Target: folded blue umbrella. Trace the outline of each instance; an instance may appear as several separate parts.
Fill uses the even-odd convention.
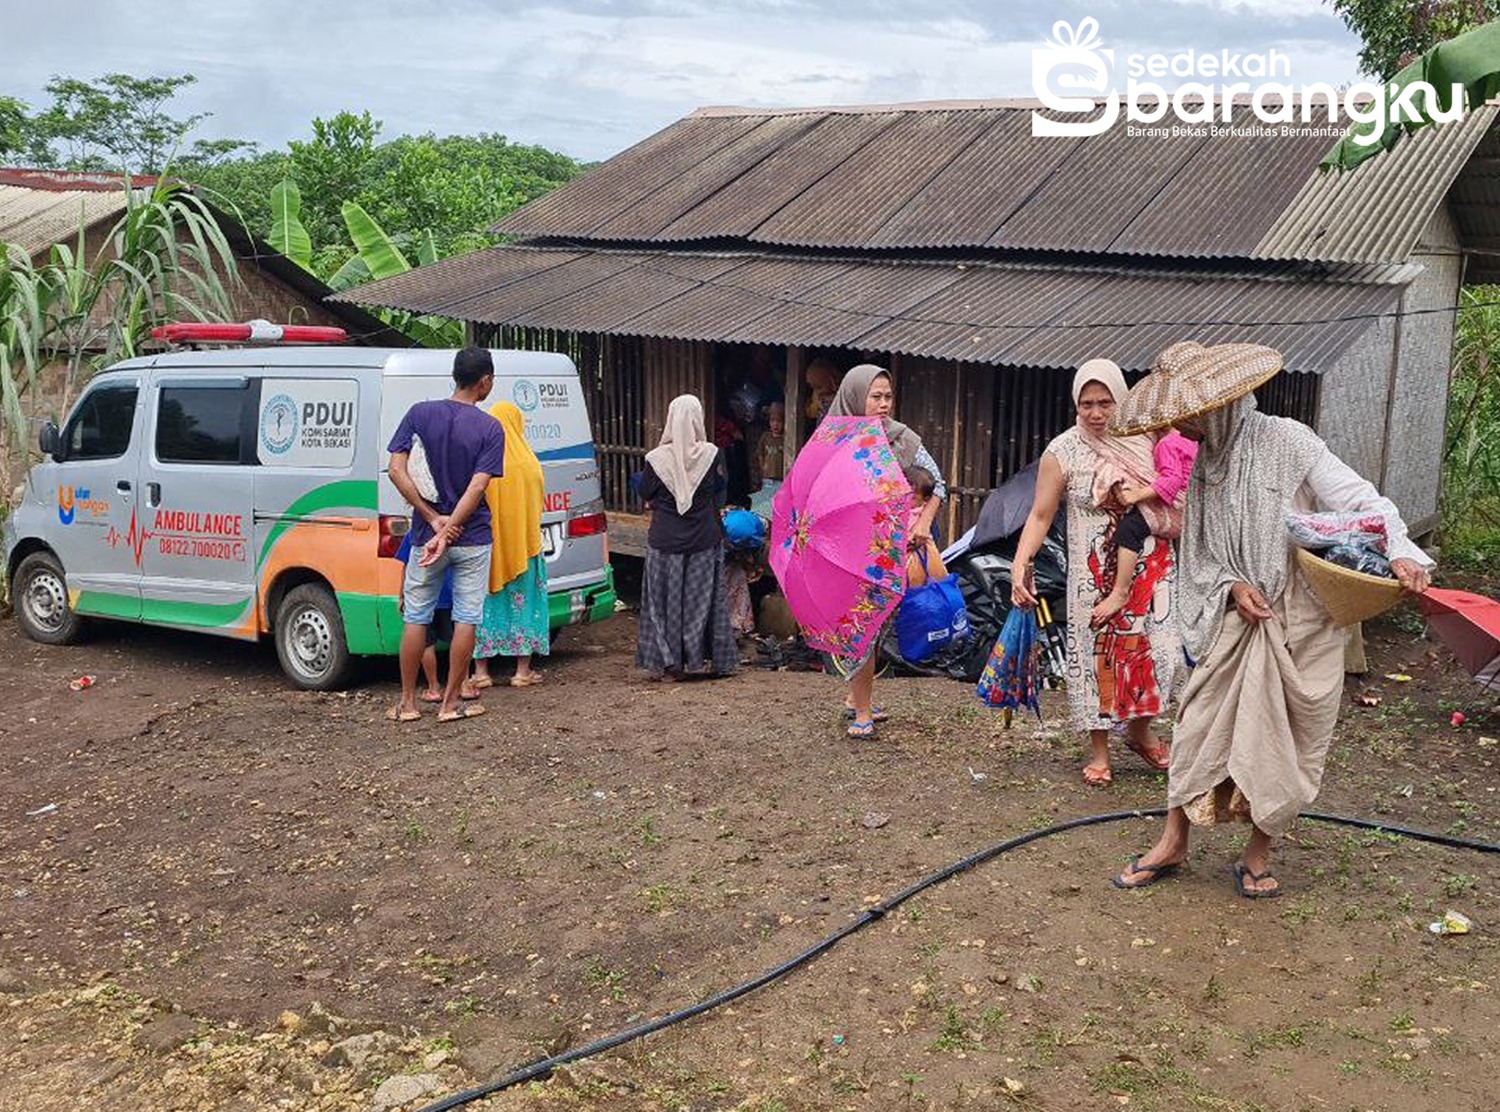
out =
[[[1037,616],[1034,610],[1014,606],[1001,630],[977,685],[976,695],[985,705],[1005,711],[1006,726],[1010,724],[1012,712],[1017,708],[1029,708],[1041,719],[1039,703],[1040,671]]]

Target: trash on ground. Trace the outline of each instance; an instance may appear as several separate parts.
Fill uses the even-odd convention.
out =
[[[58,810],[58,805],[55,803],[50,803],[33,810],[26,812],[27,817],[35,817],[44,816],[52,813]]]
[[[977,772],[970,766],[968,772],[971,779],[976,784],[985,782],[989,778],[987,773]]]
[[[91,675],[83,675],[70,682],[69,686],[72,691],[76,692],[81,691],[94,686],[97,681],[95,676]]]
[[[1368,707],[1375,707],[1380,705],[1382,700],[1380,695],[1373,692],[1367,691],[1356,696],[1356,701],[1357,705]]]
[[[1400,673],[1388,673],[1383,678],[1396,682],[1410,682],[1413,678],[1409,675]]]
[[[1461,913],[1451,910],[1447,910],[1439,921],[1431,923],[1428,929],[1434,934],[1443,935],[1467,934],[1472,930],[1473,924],[1471,920]]]
[[[1454,727],[1461,727],[1466,722],[1466,716],[1460,711],[1454,711],[1451,716],[1450,721]]]

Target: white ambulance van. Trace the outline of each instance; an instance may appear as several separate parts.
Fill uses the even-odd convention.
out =
[[[28,473],[23,501],[8,523],[4,563],[21,629],[34,640],[66,645],[94,618],[139,622],[252,640],[272,636],[287,677],[303,689],[335,689],[349,681],[354,657],[396,653],[402,626],[398,605],[402,566],[395,557],[410,523],[410,509],[386,477],[389,437],[412,403],[451,395],[453,351],[322,346],[269,346],[185,351],[126,360],[92,379],[61,427],[44,427],[40,447],[47,458]],[[511,400],[522,410],[529,441],[543,463],[546,485],[543,550],[549,574],[551,627],[603,619],[615,603],[598,469],[578,372],[567,356],[496,349],[493,401]],[[174,326],[189,340],[194,326]]]

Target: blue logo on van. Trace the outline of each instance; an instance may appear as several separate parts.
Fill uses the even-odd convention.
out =
[[[260,425],[261,443],[266,450],[275,455],[285,454],[296,441],[299,422],[298,408],[295,400],[287,395],[278,393],[268,401],[262,411]]]
[[[517,379],[513,386],[513,398],[516,405],[524,412],[530,412],[535,410],[539,402],[539,393],[536,385],[529,380],[523,379]]]

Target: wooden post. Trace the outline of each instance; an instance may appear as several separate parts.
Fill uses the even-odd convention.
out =
[[[784,403],[786,408],[783,439],[784,473],[789,473],[798,450],[802,444],[805,415],[805,399],[803,375],[805,364],[805,351],[802,347],[788,346],[786,350],[786,361],[784,387]]]

